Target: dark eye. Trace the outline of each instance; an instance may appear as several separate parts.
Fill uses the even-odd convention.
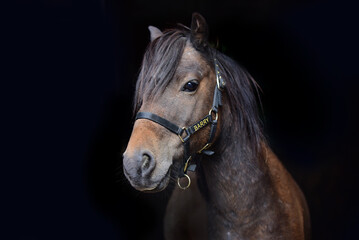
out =
[[[182,91],[191,92],[195,91],[197,88],[199,84],[198,83],[196,80],[192,80],[188,82],[183,86]]]

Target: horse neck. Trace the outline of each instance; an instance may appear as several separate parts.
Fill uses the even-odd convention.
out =
[[[272,188],[272,184],[268,172],[268,168],[265,162],[265,152],[266,146],[264,145],[257,157],[253,157],[249,143],[237,136],[238,132],[228,128],[222,132],[215,146],[217,151],[214,156],[202,159],[201,164],[201,170],[199,176],[200,180],[200,184],[204,185],[204,193],[209,205],[209,214],[213,213],[211,217],[215,222],[215,218],[223,218],[231,224],[235,223],[242,224],[245,222],[249,222],[260,214],[266,214],[266,208],[274,205],[270,203],[275,202],[275,197]],[[261,205],[262,213],[259,213],[258,205]],[[263,209],[263,205],[268,206]],[[242,220],[242,223],[237,222]]]

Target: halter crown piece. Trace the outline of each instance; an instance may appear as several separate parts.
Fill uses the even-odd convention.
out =
[[[222,106],[222,92],[225,87],[225,82],[221,76],[217,59],[214,59],[215,70],[216,76],[216,81],[217,85],[214,90],[214,94],[212,107],[209,111],[208,115],[203,118],[192,125],[188,127],[180,127],[173,123],[155,114],[148,112],[138,112],[136,116],[135,120],[140,119],[147,119],[152,121],[166,128],[170,131],[178,135],[181,141],[184,145],[184,155],[183,162],[180,173],[178,179],[178,186],[182,189],[186,189],[190,186],[191,182],[190,177],[186,174],[188,170],[191,171],[195,171],[196,167],[196,164],[191,162],[193,160],[200,154],[210,155],[214,155],[214,151],[208,150],[213,143],[214,138],[216,131],[218,119],[218,114],[219,106]],[[190,152],[190,139],[191,135],[203,128],[211,123],[209,138],[205,146],[195,153],[191,155]],[[182,186],[179,180],[184,177],[188,178],[187,179],[187,186]]]

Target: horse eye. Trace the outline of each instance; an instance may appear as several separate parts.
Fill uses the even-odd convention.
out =
[[[191,92],[195,91],[197,88],[199,84],[198,83],[196,80],[192,80],[188,82],[183,86],[182,91]]]

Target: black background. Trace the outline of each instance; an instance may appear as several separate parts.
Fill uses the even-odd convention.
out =
[[[189,26],[192,12],[197,11],[204,15],[209,24],[211,41],[218,44],[219,48],[247,68],[261,86],[265,128],[270,144],[304,191],[311,211],[313,239],[358,239],[359,221],[357,187],[357,176],[359,155],[358,126],[359,121],[358,26],[358,4],[353,1],[265,0],[180,1],[176,2],[161,0],[152,1],[134,0],[129,2],[110,0],[60,0],[26,1],[12,1],[11,5],[2,5],[1,12],[2,65],[1,90],[1,212],[0,239],[160,239],[163,213],[169,192],[150,195],[133,191],[122,174],[121,154],[126,146],[132,124],[132,101],[134,86],[142,55],[149,40],[148,25],[154,25],[162,29],[173,26],[179,22]]]

